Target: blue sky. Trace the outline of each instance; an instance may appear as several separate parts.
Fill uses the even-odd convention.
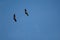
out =
[[[60,40],[60,0],[0,0],[0,40]],[[26,16],[24,13],[24,9],[26,8],[28,10],[29,16]],[[16,14],[17,22],[14,22],[13,17],[14,12]]]

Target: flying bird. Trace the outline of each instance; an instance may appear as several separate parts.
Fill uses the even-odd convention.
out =
[[[14,21],[17,22],[15,13],[13,16]]]
[[[29,15],[26,9],[25,8],[25,13],[28,17]]]

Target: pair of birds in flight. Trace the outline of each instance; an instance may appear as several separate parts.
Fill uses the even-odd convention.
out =
[[[13,18],[16,23],[17,22],[16,15],[14,13]],[[24,9],[26,15],[29,16],[29,15],[26,9]]]

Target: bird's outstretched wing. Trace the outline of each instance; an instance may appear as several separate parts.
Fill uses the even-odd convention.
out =
[[[25,13],[28,17],[29,15],[26,9],[25,8]]]
[[[13,16],[14,21],[17,22],[15,14]]]

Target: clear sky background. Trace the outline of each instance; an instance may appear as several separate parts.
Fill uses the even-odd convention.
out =
[[[0,0],[0,40],[60,40],[60,0]],[[26,8],[28,10],[29,16],[26,16],[24,13],[24,9]],[[14,12],[16,15],[17,22],[14,22],[13,17]]]

